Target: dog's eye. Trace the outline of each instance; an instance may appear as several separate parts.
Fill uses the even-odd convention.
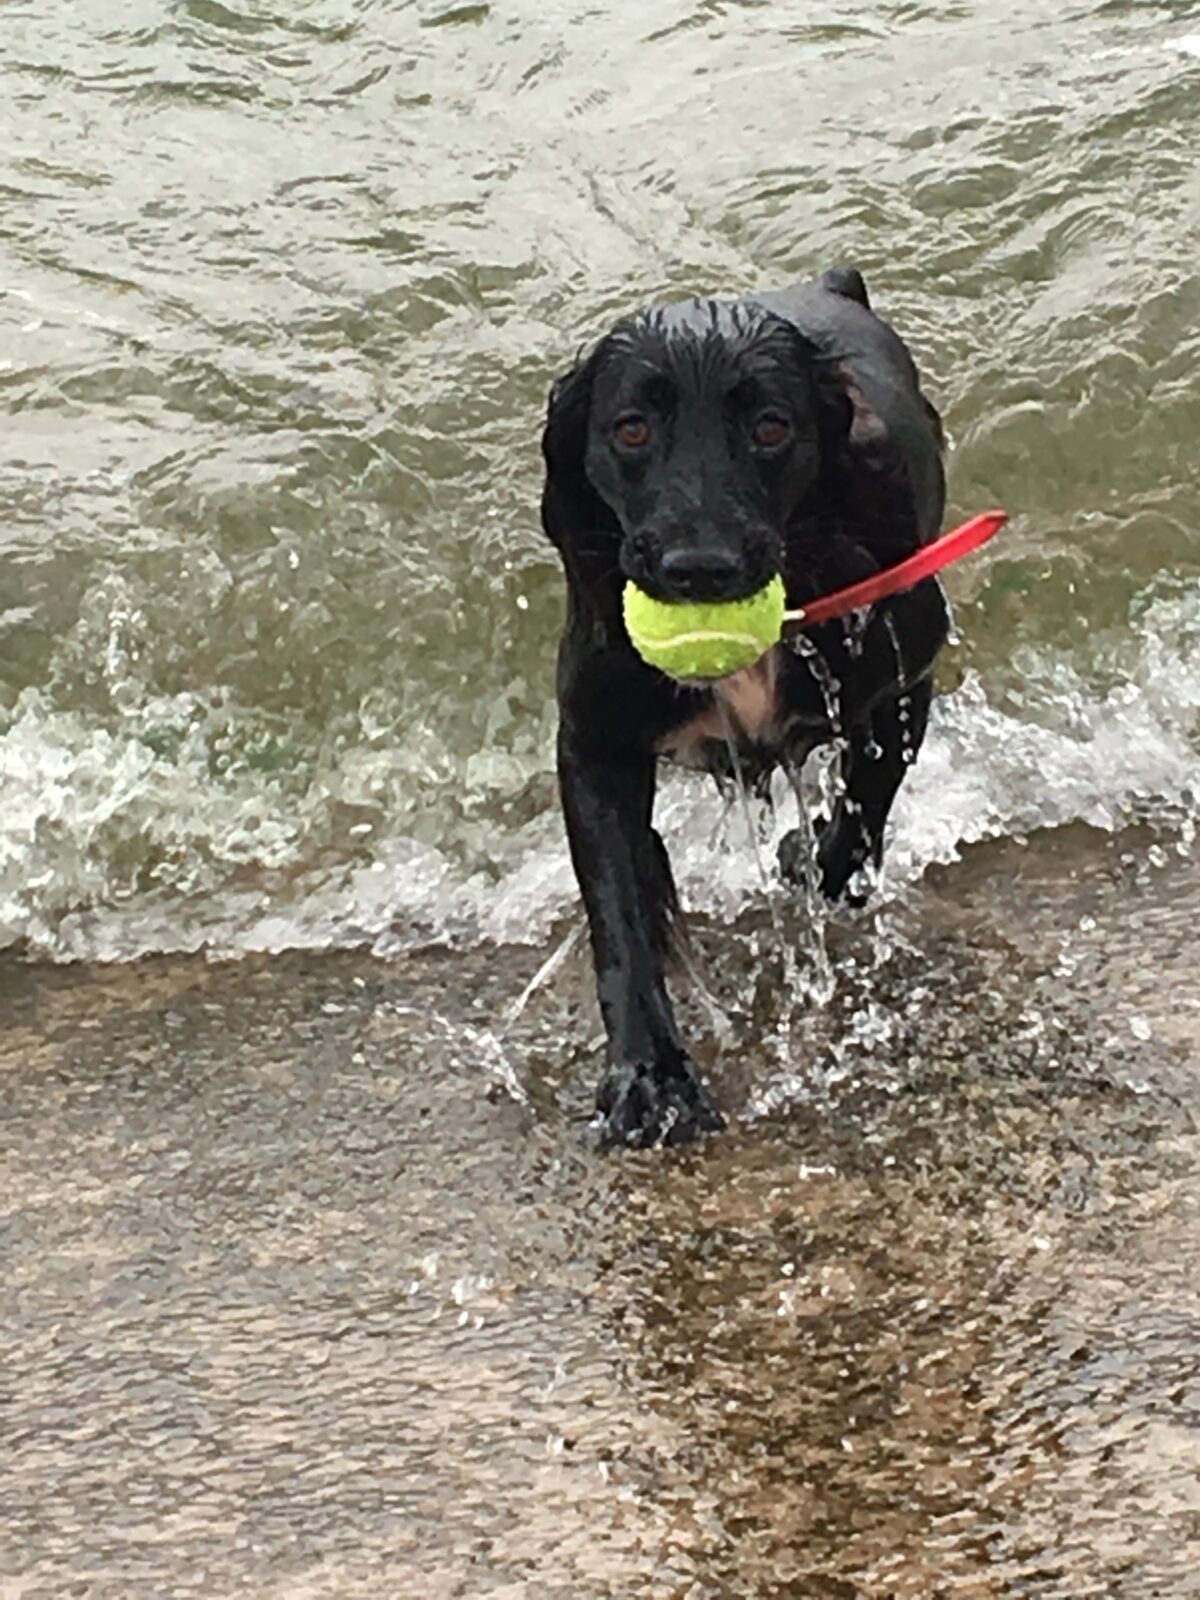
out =
[[[640,449],[649,442],[651,429],[645,418],[639,415],[632,414],[619,419],[614,428],[615,436],[622,445],[631,449]]]
[[[755,446],[764,449],[774,449],[784,444],[791,435],[791,424],[787,419],[776,414],[767,413],[759,417],[755,425],[752,436]]]

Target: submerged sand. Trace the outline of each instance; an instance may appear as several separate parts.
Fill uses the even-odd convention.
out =
[[[798,1010],[787,1046],[750,948],[758,928],[698,929],[697,962],[733,1023],[724,1047],[698,996],[687,1007],[732,1130],[700,1150],[600,1158],[579,1139],[598,1065],[585,962],[574,954],[502,1038],[495,1024],[547,951],[418,952],[386,964],[360,954],[296,955],[223,964],[166,959],[120,968],[0,967],[0,1363],[5,1391],[0,1596],[93,1596],[683,1597],[1180,1596],[1200,1594],[1200,1079],[1200,984],[1194,955],[1200,866],[1168,840],[1076,830],[980,848],[930,877],[905,907],[833,931],[840,995],[824,1012]]]

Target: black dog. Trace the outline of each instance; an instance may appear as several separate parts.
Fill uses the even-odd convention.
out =
[[[597,1097],[608,1144],[678,1143],[723,1125],[681,1040],[665,987],[664,968],[677,901],[666,851],[652,824],[657,758],[666,754],[729,770],[722,727],[736,726],[740,767],[758,777],[781,762],[796,770],[816,745],[841,738],[844,795],[819,840],[818,866],[825,895],[836,899],[860,866],[880,858],[884,825],[900,783],[924,736],[931,694],[929,675],[949,628],[945,602],[934,579],[876,605],[867,615],[810,629],[804,653],[782,643],[755,667],[710,686],[681,685],[644,663],[631,647],[622,619],[621,591],[628,578],[659,600],[733,600],[751,595],[779,571],[792,608],[893,564],[939,533],[944,505],[941,426],[904,344],[871,310],[861,275],[839,269],[815,284],[731,301],[693,300],[652,310],[617,327],[552,390],[544,439],[543,523],[566,568],[568,609],[558,668],[560,788],[572,857],[588,915],[610,1061]],[[793,834],[780,853],[785,875],[806,869]]]

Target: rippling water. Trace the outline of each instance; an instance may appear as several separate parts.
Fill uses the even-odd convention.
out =
[[[616,314],[658,295],[775,284],[850,260],[915,348],[952,432],[954,509],[1000,500],[1015,516],[1005,540],[950,579],[961,631],[931,745],[897,819],[894,885],[973,837],[1080,817],[1104,825],[1193,805],[1200,670],[1195,450],[1200,431],[1200,193],[1193,150],[1200,113],[1200,8],[1190,4],[975,5],[675,3],[636,9],[327,2],[301,5],[125,2],[72,7],[9,3],[0,15],[0,398],[6,418],[0,465],[0,939],[57,957],[213,946],[220,949],[538,935],[573,896],[549,779],[552,663],[562,584],[536,527],[537,436],[547,383]],[[711,880],[711,799],[681,780],[666,802],[692,902],[740,903],[752,889],[748,862]]]

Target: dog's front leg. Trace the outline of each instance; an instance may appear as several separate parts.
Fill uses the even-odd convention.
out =
[[[608,1066],[596,1099],[603,1117],[602,1142],[607,1145],[678,1144],[724,1126],[681,1042],[665,984],[664,967],[675,896],[666,853],[651,825],[656,761],[651,751],[596,749],[562,729],[558,749],[559,780],[571,854],[589,920],[600,1005],[608,1040]]]
[[[843,791],[829,824],[820,836],[817,853],[823,894],[832,901],[843,894],[855,873],[865,866],[879,867],[882,858],[884,829],[896,794],[924,739],[932,697],[932,685],[927,678],[912,685],[904,694],[875,707],[863,725],[851,728],[843,757]]]

